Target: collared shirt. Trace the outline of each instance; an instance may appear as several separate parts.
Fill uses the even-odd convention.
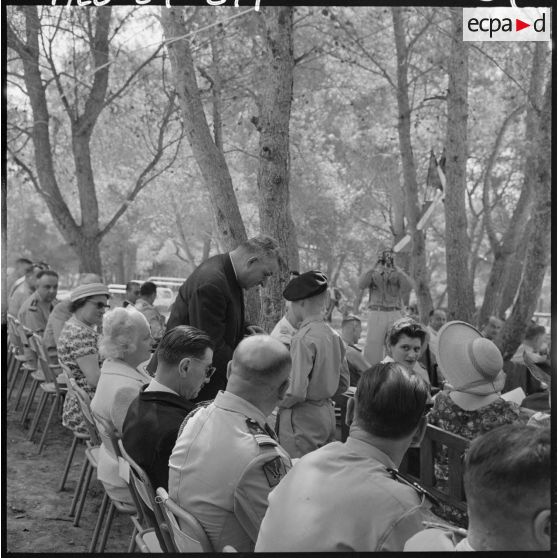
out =
[[[412,289],[412,285],[407,276],[397,269],[384,269],[380,270],[375,268],[368,272],[364,280],[367,284],[369,289],[369,305],[375,305],[400,308],[402,304],[401,299],[404,294]]]
[[[467,531],[460,528],[454,528],[449,525],[445,528],[431,528],[420,531],[409,539],[404,546],[404,552],[436,552],[443,551],[447,552],[470,551],[474,551],[467,538]]]
[[[370,364],[365,360],[361,349],[357,345],[347,344],[346,349],[346,356],[350,374],[350,386],[356,386],[361,375],[364,371],[370,368]]]
[[[9,297],[8,306],[8,312],[15,317],[17,317],[21,307],[23,303],[33,292],[31,288],[26,281],[17,286]]]
[[[35,290],[22,304],[18,313],[18,318],[21,323],[32,330],[41,333],[45,330],[48,320],[49,315],[57,301],[56,299],[51,302],[46,302],[42,301],[38,293]]]
[[[152,337],[157,340],[161,339],[164,333],[165,327],[165,319],[155,307],[140,297],[135,304],[135,308],[143,314],[148,321],[151,331]]]
[[[334,442],[308,454],[300,459],[269,497],[269,507],[262,523],[255,550],[259,552],[401,551],[407,539],[422,529],[424,499],[413,488],[394,479],[386,468],[395,468],[391,458],[361,437],[354,426],[346,443]]]
[[[298,331],[289,321],[286,316],[283,316],[275,326],[270,334],[270,336],[278,340],[289,347],[291,343],[293,335]]]
[[[169,461],[169,496],[182,507],[194,515],[204,528],[215,550],[220,552],[225,545],[231,545],[240,552],[253,550],[261,522],[267,506],[268,494],[281,479],[291,466],[290,458],[274,438],[274,434],[266,424],[264,414],[249,402],[229,392],[220,391],[212,404],[198,410],[188,420],[179,436]]]
[[[46,349],[56,348],[60,334],[66,322],[71,316],[70,308],[71,304],[70,298],[56,304],[49,315],[43,336],[43,344]]]
[[[178,393],[165,385],[159,382],[155,378],[154,377],[144,391],[147,392],[163,392],[170,393],[176,395],[180,397]]]
[[[22,284],[25,280],[25,275],[23,275],[15,280],[9,289],[8,298],[12,297],[12,296],[18,287],[22,285]]]
[[[319,401],[330,398],[339,393],[344,393],[349,386],[349,373],[348,366],[345,356],[345,345],[338,333],[331,328],[320,316],[313,316],[305,319],[292,339],[290,350],[292,360],[291,381],[286,396],[280,403],[280,407],[291,407],[296,404],[308,400]]]
[[[430,380],[427,372],[417,360],[414,364],[412,372],[418,375],[430,386]],[[396,362],[392,357],[388,355],[381,361],[382,365],[383,363]]]

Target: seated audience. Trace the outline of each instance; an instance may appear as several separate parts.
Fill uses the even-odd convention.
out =
[[[526,329],[523,342],[519,346],[511,360],[518,363],[525,364],[524,353],[527,354],[531,362],[538,363],[547,361],[550,358],[545,354],[541,354],[541,349],[545,340],[546,332],[545,327],[533,324]]]
[[[151,330],[151,334],[155,342],[159,342],[163,335],[165,328],[165,319],[153,305],[157,295],[157,287],[153,282],[147,281],[142,284],[140,288],[140,293],[134,307],[145,316],[149,324]]]
[[[286,313],[275,326],[271,332],[270,336],[277,339],[288,347],[290,347],[293,335],[297,332],[298,327],[300,323],[295,317],[290,303],[287,301]]]
[[[127,484],[119,475],[119,465],[109,435],[114,432],[117,436],[121,436],[123,423],[130,404],[138,395],[143,385],[148,383],[152,378],[135,367],[149,358],[152,339],[148,323],[144,316],[132,307],[128,308],[118,307],[106,313],[103,319],[103,331],[99,344],[99,352],[104,361],[101,369],[101,373],[94,396],[91,402],[91,410],[97,423],[102,442],[98,458],[97,477],[102,483],[111,498],[128,503],[134,503]]]
[[[122,429],[122,440],[127,452],[147,474],[154,488],[162,487],[168,490],[169,457],[175,444],[180,426],[188,413],[193,410],[195,404],[190,401],[196,398],[203,384],[208,382],[214,369],[211,365],[213,354],[211,340],[205,333],[191,326],[177,326],[164,335],[158,349],[158,360],[155,375],[148,386],[144,387],[130,405]]]
[[[70,297],[57,303],[54,307],[49,315],[43,336],[43,343],[46,350],[49,351],[55,350],[63,327],[66,322],[70,317],[72,313],[70,309],[72,302]],[[99,275],[91,273],[83,275],[77,286],[101,282]]]
[[[491,316],[488,320],[482,331],[482,335],[486,338],[492,341],[497,344],[500,340],[500,337],[504,322],[500,319],[495,316]]]
[[[17,316],[21,324],[42,335],[46,327],[49,315],[57,301],[56,298],[58,287],[58,275],[55,271],[49,270],[41,270],[36,274],[37,279],[35,291],[26,299],[22,303]]]
[[[551,551],[551,493],[553,472],[551,460],[551,437],[549,428],[539,428],[515,424],[502,426],[474,439],[465,457],[464,470],[464,488],[468,503],[469,521],[468,532],[458,533],[450,529],[427,529],[413,536],[405,545],[405,550],[418,552],[441,551]]]
[[[443,375],[449,383],[444,390],[436,394],[433,407],[428,417],[430,423],[438,427],[471,440],[479,435],[499,426],[519,421],[526,422],[528,417],[515,402],[503,400],[500,394],[505,382],[505,375],[502,370],[503,360],[500,351],[493,342],[483,337],[481,333],[472,326],[464,322],[452,321],[444,325],[440,330],[438,336],[438,363]],[[436,481],[442,490],[448,477],[446,452],[442,451],[436,460]],[[442,504],[442,513],[445,518],[462,526],[466,523],[465,515]]]
[[[341,337],[346,345],[346,355],[350,376],[350,386],[356,386],[361,375],[366,369],[370,368],[370,364],[363,358],[362,350],[357,344],[360,338],[362,331],[362,326],[360,318],[352,314],[349,314],[342,319],[341,326]]]
[[[277,441],[275,433],[265,420],[288,389],[291,364],[289,352],[282,343],[266,335],[252,335],[239,343],[227,368],[228,382],[225,392],[220,391],[213,402],[207,406],[198,408],[185,422],[169,461],[169,496],[196,517],[206,532],[215,551],[221,551],[225,545],[231,545],[239,552],[253,551],[262,518],[267,507],[268,494],[281,480],[291,466],[290,458]]]
[[[130,305],[134,306],[140,294],[140,284],[136,281],[129,281],[126,285],[125,295],[125,299],[123,302],[122,306],[126,307]]]
[[[427,343],[427,333],[423,326],[414,320],[408,317],[404,317],[397,320],[388,328],[388,332],[386,338],[386,349],[387,355],[381,363],[396,362],[406,367],[409,371],[418,375],[430,386],[430,380],[427,372],[418,361],[419,356],[426,347]]]
[[[283,293],[284,298],[291,302],[291,307],[296,320],[300,322],[300,327],[292,339],[290,350],[292,361],[291,381],[285,397],[279,405],[278,423],[278,434],[282,445],[288,452],[291,457],[299,457],[330,442],[334,441],[336,430],[334,407],[331,398],[345,392],[349,386],[349,373],[345,353],[345,345],[337,332],[332,329],[324,319],[323,312],[327,298],[327,277],[319,271],[309,271],[291,279]]]
[[[427,505],[422,491],[399,479],[397,470],[408,448],[421,442],[426,427],[425,412],[429,392],[427,383],[399,363],[384,363],[380,363],[362,373],[355,395],[355,418],[346,443],[334,442],[304,456],[269,495],[269,506],[262,523],[255,550],[263,552],[348,552],[401,551],[406,540],[421,529]]]
[[[105,311],[108,306],[107,301],[110,295],[106,285],[99,283],[94,283],[75,287],[70,296],[70,310],[72,314],[63,327],[57,344],[59,361],[68,368],[78,385],[92,398],[99,379],[100,373],[97,328],[101,323]],[[81,411],[78,400],[71,394],[67,394],[63,407],[62,424],[67,428],[80,433],[88,433]]]
[[[31,270],[33,264],[29,259],[25,258],[18,258],[15,262],[15,268],[12,273],[8,275],[7,283],[8,287],[8,299],[12,296],[14,292],[25,280],[27,272]]]

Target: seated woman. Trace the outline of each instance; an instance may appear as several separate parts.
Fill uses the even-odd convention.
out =
[[[101,370],[101,374],[94,397],[91,403],[91,409],[96,420],[102,442],[99,454],[97,477],[103,484],[110,497],[121,502],[133,503],[129,489],[125,481],[120,478],[118,462],[109,437],[110,432],[115,432],[117,436],[121,436],[123,423],[130,404],[138,395],[142,386],[151,380],[150,376],[136,368],[150,357],[150,349],[153,341],[148,321],[142,313],[130,306],[126,308],[119,307],[107,312],[103,320],[103,333],[99,343],[100,354],[105,359]]]
[[[70,307],[71,317],[66,321],[58,339],[57,348],[59,361],[69,369],[78,385],[85,390],[90,397],[94,396],[96,387],[100,376],[97,327],[101,324],[103,316],[107,307],[107,301],[110,295],[107,287],[101,283],[91,283],[74,288],[70,296]],[[62,419],[62,424],[73,431],[81,433],[88,433],[78,401],[72,394],[67,394],[64,404]]]
[[[404,366],[410,371],[422,377],[430,387],[430,381],[427,372],[418,361],[418,359],[427,346],[428,336],[426,329],[419,323],[408,317],[404,317],[395,321],[393,325],[389,328],[386,337],[386,349],[388,355],[380,362],[396,362]]]
[[[530,413],[524,413],[516,402],[503,400],[500,393],[505,383],[502,354],[493,342],[483,337],[481,333],[472,326],[464,322],[454,321],[445,324],[440,330],[438,336],[438,364],[444,377],[448,382],[442,391],[435,396],[433,408],[428,416],[429,423],[470,440],[501,425],[513,423],[517,421],[526,422]],[[448,478],[447,454],[442,449],[435,463],[437,485],[442,490]],[[463,513],[443,505],[441,517],[465,527],[466,519]]]

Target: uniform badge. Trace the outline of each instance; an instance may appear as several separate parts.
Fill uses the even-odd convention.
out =
[[[281,457],[278,456],[273,459],[267,462],[263,465],[263,469],[270,487],[273,487],[279,484],[280,480],[286,475],[287,471],[286,467]]]

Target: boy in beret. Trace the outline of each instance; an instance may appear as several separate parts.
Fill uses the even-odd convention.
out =
[[[278,433],[281,445],[288,451],[291,457],[300,457],[334,440],[335,436],[335,421],[334,406],[331,398],[346,391],[349,385],[349,372],[345,354],[345,346],[340,336],[324,321],[324,311],[327,300],[327,277],[319,271],[309,271],[294,278],[288,283],[283,293],[284,298],[290,302],[293,315],[300,324],[299,328],[292,338],[290,349],[292,361],[291,379],[289,388],[284,398],[279,404]]]

